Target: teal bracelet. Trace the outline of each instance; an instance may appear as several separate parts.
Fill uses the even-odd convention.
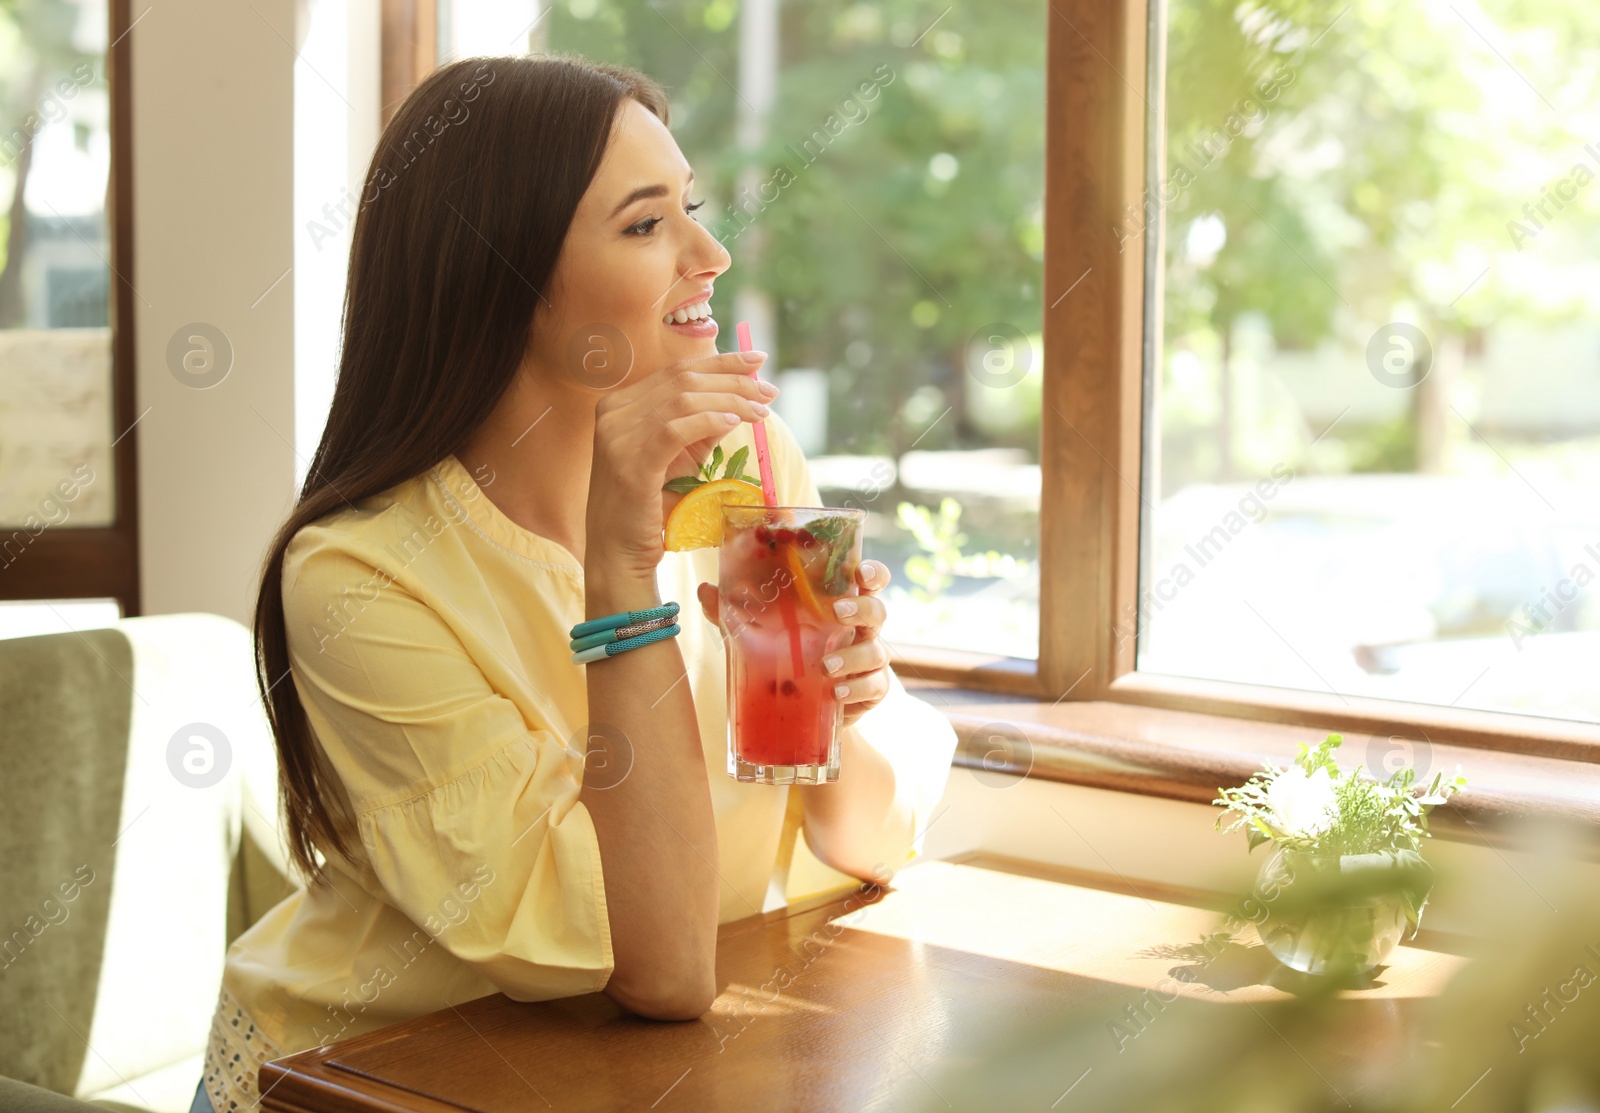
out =
[[[617,641],[611,641],[584,649],[574,654],[572,659],[575,664],[586,664],[596,661],[675,636],[681,631],[681,626],[675,624],[643,634]]]
[[[576,652],[612,641],[619,641],[670,625],[673,621],[673,616],[668,615],[656,619],[608,630],[604,630],[573,639],[570,643],[570,648]]]
[[[577,639],[587,635],[664,617],[675,616],[679,610],[679,603],[670,602],[664,605],[644,610],[624,612],[591,620],[575,625],[570,632],[570,638]]]

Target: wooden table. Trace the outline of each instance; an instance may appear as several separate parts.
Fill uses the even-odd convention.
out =
[[[724,925],[718,943],[719,996],[710,1015],[689,1023],[657,1023],[629,1016],[600,994],[531,1005],[496,995],[267,1064],[260,1072],[266,1110],[363,1111],[659,1110],[1088,1108],[1086,1097],[1182,1058],[1200,1015],[1206,1032],[1248,1022],[1252,1040],[1269,1044],[1308,1084],[1347,1098],[1369,1086],[1375,1048],[1398,1054],[1417,1043],[1417,1006],[1441,989],[1465,959],[1411,943],[1399,949],[1371,986],[1341,994],[1339,1037],[1312,1041],[1282,1012],[1297,986],[1260,945],[1233,945],[1211,958],[1196,946],[1221,920],[1194,895],[974,855],[961,862],[924,861],[900,873],[890,891],[846,893]],[[1020,1063],[1004,1054],[1037,1040],[1044,1031],[1052,1041]]]

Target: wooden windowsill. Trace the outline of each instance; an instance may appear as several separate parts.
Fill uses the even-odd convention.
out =
[[[907,690],[943,711],[954,725],[960,740],[955,764],[1067,783],[1210,805],[1220,787],[1242,784],[1269,759],[1284,766],[1294,759],[1299,743],[1316,743],[1335,728],[1322,729],[1104,701],[1063,701],[1053,704],[1024,697],[903,678]],[[1513,829],[1520,820],[1561,820],[1581,829],[1588,856],[1600,858],[1600,764],[1434,742],[1415,757],[1419,780],[1460,764],[1469,786],[1430,816],[1430,828],[1437,837],[1497,846],[1516,845]],[[1347,732],[1340,754],[1342,764],[1366,763],[1370,744],[1378,762],[1384,740]]]
[[[1059,678],[1055,688],[1041,675],[1039,661],[972,651],[916,645],[892,645],[891,662],[903,679],[1032,700],[1072,693],[1078,701],[1100,700],[1191,713],[1228,721],[1251,719],[1312,730],[1334,723],[1349,738],[1380,734],[1419,739],[1448,738],[1457,746],[1528,754],[1586,763],[1600,763],[1600,723],[1268,686],[1125,670],[1106,684],[1096,679],[1095,670]]]

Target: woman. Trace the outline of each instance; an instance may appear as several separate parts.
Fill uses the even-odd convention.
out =
[[[781,902],[795,831],[823,862],[857,877],[883,879],[914,856],[948,770],[955,734],[940,714],[908,695],[889,669],[882,639],[884,565],[863,561],[854,642],[835,655],[847,722],[838,784],[790,789],[739,783],[726,777],[722,637],[716,617],[716,551],[663,552],[663,520],[679,497],[662,489],[667,479],[694,473],[713,447],[751,444],[751,422],[767,417],[780,504],[821,505],[796,441],[764,405],[777,391],[747,374],[764,356],[716,355],[716,327],[674,311],[706,304],[730,256],[692,216],[691,171],[670,134],[662,90],[635,71],[559,58],[463,60],[435,72],[406,99],[380,140],[355,221],[340,372],[330,415],[299,502],[269,549],[256,612],[259,680],[277,741],[289,853],[310,884],[277,906],[231,946],[196,1109],[253,1107],[260,1062],[498,991],[529,1001],[600,991],[640,1016],[690,1020],[712,1005],[717,925]],[[574,665],[568,642],[574,624],[674,600],[684,605],[680,635],[588,665]]]

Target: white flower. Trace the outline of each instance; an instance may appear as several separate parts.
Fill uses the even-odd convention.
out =
[[[1326,768],[1320,768],[1308,777],[1300,768],[1290,768],[1274,779],[1266,791],[1267,800],[1275,816],[1275,826],[1283,835],[1314,837],[1327,831],[1339,821],[1338,807],[1333,784]]]

